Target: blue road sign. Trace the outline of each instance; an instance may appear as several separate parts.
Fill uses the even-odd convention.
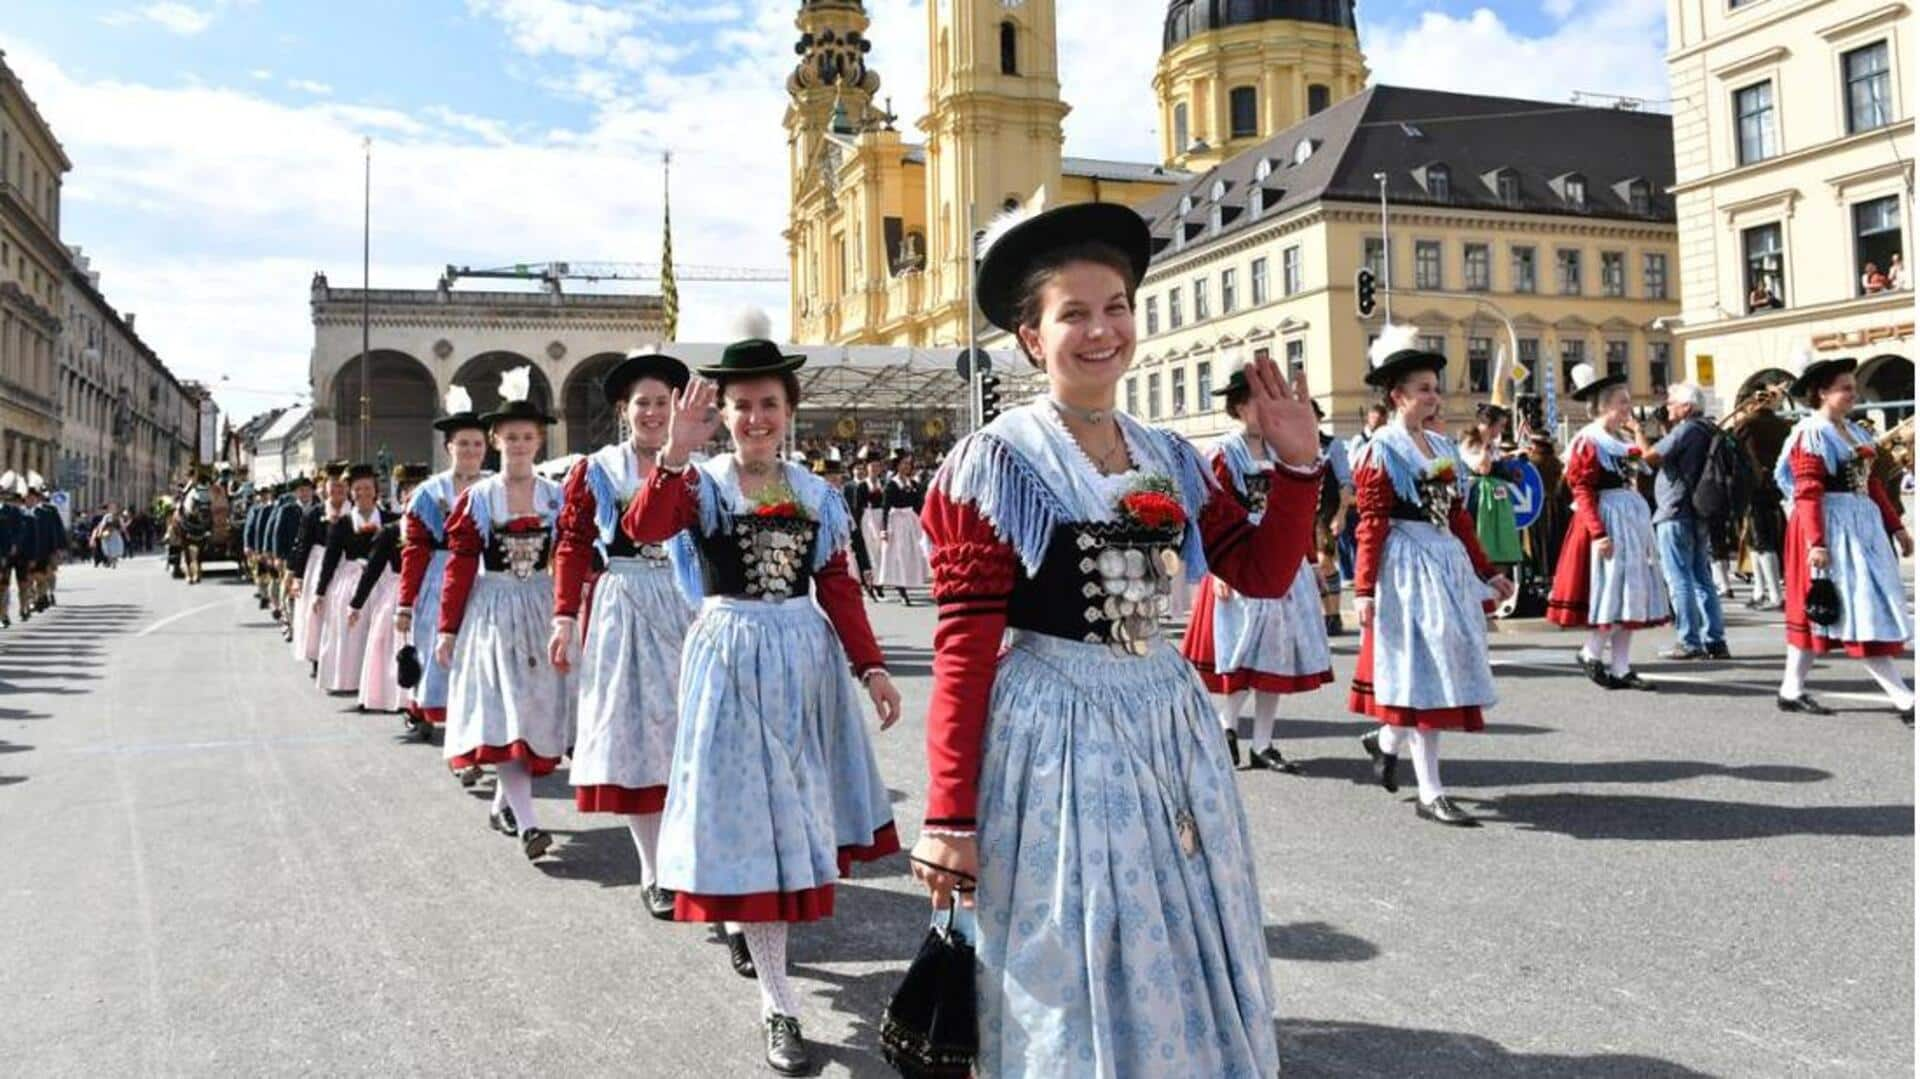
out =
[[[1539,518],[1545,507],[1546,493],[1543,480],[1537,468],[1528,460],[1522,458],[1511,461],[1520,481],[1512,496],[1516,527],[1523,529],[1529,527]]]

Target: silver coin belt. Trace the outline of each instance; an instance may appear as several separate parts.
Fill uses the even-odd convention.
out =
[[[1451,512],[1459,496],[1459,489],[1456,480],[1450,477],[1443,479],[1431,475],[1418,480],[1424,509],[1428,520],[1435,525],[1442,528],[1448,527]]]
[[[1177,544],[1180,533],[1171,529],[1144,531],[1135,530],[1123,536],[1102,535],[1090,529],[1079,530],[1074,542],[1081,556],[1077,567],[1086,579],[1081,592],[1088,602],[1081,615],[1089,628],[1082,638],[1086,643],[1105,643],[1121,654],[1144,656],[1161,633],[1160,622],[1170,609],[1172,581],[1180,568]]]
[[[776,520],[755,519],[736,521],[733,531],[741,550],[746,580],[745,589],[748,596],[766,599],[784,599],[794,595],[794,587],[811,553],[816,527],[811,521],[791,519]]]

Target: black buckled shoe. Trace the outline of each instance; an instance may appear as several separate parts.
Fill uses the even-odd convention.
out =
[[[1911,729],[1915,727],[1915,706],[1911,704],[1903,710],[1900,710],[1897,714],[1904,725]]]
[[[1615,689],[1633,690],[1643,692],[1657,692],[1657,686],[1643,678],[1637,671],[1630,669],[1625,675],[1615,677],[1610,675],[1610,688]]]
[[[1417,802],[1416,812],[1419,817],[1454,827],[1479,827],[1481,822],[1456,805],[1444,794],[1430,802]]]
[[[1363,735],[1360,740],[1364,749],[1370,758],[1374,781],[1389,793],[1398,792],[1397,773],[1398,756],[1381,751],[1379,743],[1380,738],[1379,731],[1375,730]]]
[[[1228,751],[1234,767],[1238,769],[1244,766],[1237,731],[1232,728],[1222,728],[1228,747]]]
[[[547,853],[553,842],[551,835],[544,830],[537,827],[530,827],[521,832],[520,836],[523,852],[528,860],[535,860]]]
[[[1599,660],[1588,656],[1583,653],[1577,657],[1581,668],[1590,681],[1603,688],[1613,688],[1606,665]]]
[[[479,764],[473,764],[459,771],[455,775],[461,787],[468,788],[475,786],[485,773]]]
[[[1251,754],[1249,760],[1249,768],[1256,770],[1267,770],[1289,774],[1298,774],[1301,770],[1298,764],[1289,760],[1273,745]]]
[[[743,933],[726,933],[726,939],[729,955],[729,960],[733,970],[742,977],[753,979],[757,978],[757,971]]]
[[[516,819],[510,807],[504,806],[500,809],[490,813],[489,822],[492,828],[497,831],[509,836],[517,836],[519,831]]]
[[[675,902],[675,893],[671,890],[661,888],[656,884],[645,884],[643,891],[643,900],[650,916],[658,920],[669,921],[674,920]]]
[[[810,1048],[803,1036],[797,1019],[775,1013],[766,1018],[766,1059],[769,1066],[779,1074],[790,1076],[806,1075],[812,1071],[813,1063]]]
[[[1779,696],[1776,702],[1778,710],[1784,712],[1818,716],[1831,716],[1835,714],[1833,710],[1821,704],[1803,692],[1800,696],[1792,698]]]

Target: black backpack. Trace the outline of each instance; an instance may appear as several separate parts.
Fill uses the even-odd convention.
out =
[[[1747,515],[1756,481],[1755,468],[1745,451],[1732,436],[1717,426],[1702,420],[1708,426],[1710,442],[1699,476],[1689,496],[1694,514],[1702,520],[1713,522],[1738,520]]]

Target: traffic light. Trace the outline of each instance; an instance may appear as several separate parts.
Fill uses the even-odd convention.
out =
[[[1374,273],[1368,268],[1363,267],[1358,270],[1355,280],[1355,294],[1356,310],[1362,318],[1369,317],[1373,314],[1376,304],[1375,292],[1376,282]]]
[[[980,376],[978,380],[978,392],[979,413],[982,425],[992,422],[1001,412],[1001,397],[998,391],[1000,380],[996,374],[987,373]]]

